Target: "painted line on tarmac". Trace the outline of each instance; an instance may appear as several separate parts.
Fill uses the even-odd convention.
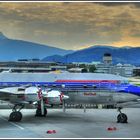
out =
[[[10,122],[6,119],[0,116],[1,119],[8,122],[13,125],[17,127],[22,130],[24,130],[24,128],[12,122]]]

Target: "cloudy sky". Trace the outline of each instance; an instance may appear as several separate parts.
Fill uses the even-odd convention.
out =
[[[125,46],[140,46],[140,3],[112,3],[114,2],[106,3],[99,3],[91,2],[93,3],[75,2],[49,2],[51,3],[45,2],[39,3],[35,2],[27,3],[20,3],[6,2],[8,3],[0,2],[0,31],[4,33],[8,37],[14,39],[18,39],[40,43],[66,49],[73,49],[75,50],[84,48],[95,45],[113,45],[118,47]]]

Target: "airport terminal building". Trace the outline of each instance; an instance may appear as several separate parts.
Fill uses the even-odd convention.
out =
[[[51,62],[47,62],[41,61],[37,59],[27,60],[29,59],[20,59],[22,60],[14,61],[0,62],[0,72],[6,72],[10,71],[8,72],[26,73],[24,72],[29,73],[35,73],[33,72],[38,73],[38,72],[41,73],[39,72],[45,73],[50,71],[59,70],[66,70],[67,67],[64,65],[60,63]]]

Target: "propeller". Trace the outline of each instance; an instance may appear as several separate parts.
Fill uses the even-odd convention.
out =
[[[65,100],[69,98],[69,96],[65,95],[63,94],[65,93],[60,93],[59,97],[60,95],[60,99],[61,103]]]
[[[42,90],[43,89],[39,88],[38,93],[38,97],[40,100],[41,110],[41,114],[44,115],[44,103],[43,99]]]
[[[65,93],[60,93],[60,100],[62,104],[63,112],[67,111],[66,110],[65,105],[65,99],[68,99],[70,97],[63,94]]]
[[[62,93],[60,93],[59,97],[60,95],[60,100],[62,104],[63,100],[64,94]]]
[[[38,98],[41,100],[43,96],[42,95],[42,89],[40,88],[37,93],[38,93]]]

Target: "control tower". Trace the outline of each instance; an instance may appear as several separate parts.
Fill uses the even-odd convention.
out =
[[[112,55],[109,53],[105,53],[103,57],[103,63],[107,65],[111,65],[112,63]]]

